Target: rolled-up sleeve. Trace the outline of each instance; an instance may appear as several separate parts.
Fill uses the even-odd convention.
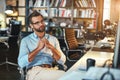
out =
[[[23,39],[22,38],[20,45],[20,47],[18,59],[18,65],[22,68],[28,65],[29,61],[28,60],[28,55],[29,51],[28,50],[26,41]]]
[[[60,47],[59,41],[56,39],[55,43],[56,41],[55,45],[56,49],[61,53],[61,57],[57,62],[61,64],[64,64],[66,61],[66,57],[62,51]]]

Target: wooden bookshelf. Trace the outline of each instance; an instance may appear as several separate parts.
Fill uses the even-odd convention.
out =
[[[29,5],[26,6],[26,8],[28,12],[25,12],[29,14],[30,13],[35,10],[39,11],[43,16],[47,18],[46,22],[47,21],[48,21],[49,25],[46,26],[53,27],[57,27],[55,28],[64,27],[69,27],[73,28],[75,27],[76,29],[76,26],[74,26],[74,22],[78,24],[77,28],[78,27],[79,29],[81,25],[85,26],[84,25],[83,23],[86,22],[93,26],[92,27],[91,29],[97,29],[97,20],[98,22],[97,17],[98,19],[97,14],[98,13],[97,10],[98,5],[97,4],[98,0],[48,0],[50,1],[46,0],[27,0],[29,4]],[[51,18],[52,22],[49,22]],[[53,24],[54,25],[51,25],[49,24]]]
[[[89,23],[89,26],[84,26],[87,27],[91,27],[91,29],[97,29],[97,14],[98,16],[97,11],[97,0],[74,0],[74,1],[73,5],[74,3],[73,9],[73,13],[74,11],[73,16],[73,20],[78,23],[78,24],[82,22],[86,22]]]

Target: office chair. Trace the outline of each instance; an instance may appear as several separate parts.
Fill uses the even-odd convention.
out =
[[[84,44],[80,44],[78,43],[76,38],[75,35],[75,30],[72,28],[65,28],[63,29],[64,33],[64,39],[67,47],[66,54],[68,60],[71,61],[77,61],[78,60],[84,55],[85,51],[85,45]]]
[[[27,71],[26,67],[22,68],[18,66],[19,73],[21,74],[20,80],[25,80],[25,76]],[[32,32],[33,31],[29,32],[25,31],[21,31],[19,35],[19,46],[21,41],[24,37],[25,37],[31,34]]]
[[[8,63],[9,65],[18,66],[18,64],[8,61],[8,56],[10,56],[10,53],[9,52],[13,49],[18,47],[17,40],[18,42],[18,38],[20,31],[21,23],[16,21],[12,22],[10,26],[10,30],[8,36],[8,40],[6,42],[2,42],[5,44],[2,44],[1,42],[2,47],[4,45],[4,47],[0,48],[4,50],[3,52],[5,53],[6,59],[5,61],[0,64],[1,65],[7,64],[6,65],[8,71],[9,70],[8,67]],[[6,47],[5,48],[5,46],[6,46]],[[12,55],[13,55],[13,54],[12,53]],[[15,55],[14,54],[14,56],[15,56]]]

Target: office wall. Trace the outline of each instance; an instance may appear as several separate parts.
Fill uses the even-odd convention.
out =
[[[111,5],[110,18],[111,22],[119,21],[120,19],[120,0],[111,0]]]

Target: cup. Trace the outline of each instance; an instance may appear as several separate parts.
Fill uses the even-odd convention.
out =
[[[87,60],[87,71],[90,67],[95,66],[95,59],[89,58]]]

